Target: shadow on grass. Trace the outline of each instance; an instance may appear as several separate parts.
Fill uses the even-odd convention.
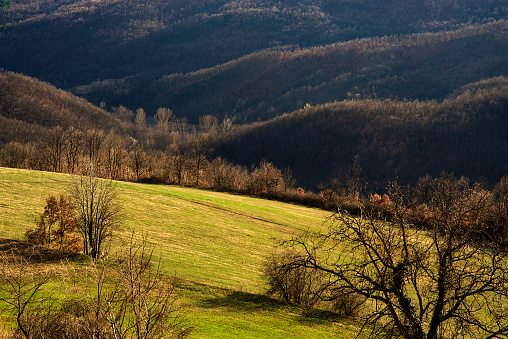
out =
[[[313,325],[327,324],[327,323],[340,321],[348,318],[340,315],[340,314],[333,312],[324,310],[312,309],[305,309],[301,315],[297,320],[300,324]]]
[[[17,240],[0,238],[0,255],[7,254],[11,254],[22,257],[29,262],[38,263],[46,263],[59,262],[62,260],[83,261],[83,254],[63,252],[55,249],[50,249],[39,245],[35,245],[22,241]]]
[[[264,295],[250,293],[237,291],[230,291],[224,295],[205,299],[200,304],[207,308],[226,308],[233,311],[247,312],[257,312],[283,310],[298,314],[297,321],[303,324],[310,325],[326,324],[332,322],[336,322],[345,318],[340,315],[333,312],[322,310],[307,308],[297,305],[277,300]]]
[[[225,295],[204,299],[200,304],[207,308],[215,308],[220,307],[235,310],[247,312],[272,311],[276,309],[286,308],[291,305],[263,295],[237,291],[228,291]]]

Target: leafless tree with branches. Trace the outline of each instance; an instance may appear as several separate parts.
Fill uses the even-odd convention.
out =
[[[113,182],[110,180],[99,179],[95,177],[93,167],[90,167],[88,176],[82,176],[75,180],[72,190],[72,193],[75,203],[77,215],[77,228],[83,238],[83,249],[85,254],[93,258],[97,258],[101,252],[101,248],[106,240],[112,236],[112,231],[119,225],[120,213],[120,206],[117,201],[117,194]]]
[[[153,262],[153,249],[147,244],[146,239],[136,242],[133,235],[125,246],[126,250],[120,253],[114,260],[115,264],[108,267],[114,270],[116,278],[115,285],[103,298],[105,305],[100,312],[109,322],[116,338],[134,338],[138,339],[167,338],[185,338],[190,332],[190,328],[184,325],[183,318],[179,308],[175,305],[176,299],[173,292],[173,286],[161,273],[161,261]]]
[[[365,326],[373,328],[372,336],[402,337],[409,339],[435,339],[445,337],[495,338],[508,336],[508,316],[506,312],[508,305],[508,262],[505,251],[488,240],[490,236],[479,237],[481,216],[486,206],[488,193],[476,185],[472,186],[463,179],[456,179],[451,176],[444,176],[434,180],[428,180],[425,192],[430,199],[422,200],[421,192],[403,188],[395,183],[391,185],[391,210],[394,222],[390,224],[363,214],[359,217],[340,211],[330,216],[328,229],[322,234],[307,234],[288,242],[304,254],[291,264],[323,272],[328,275],[328,288],[347,291],[352,295],[359,295],[365,298],[366,308]],[[412,221],[425,218],[425,228],[417,229]]]

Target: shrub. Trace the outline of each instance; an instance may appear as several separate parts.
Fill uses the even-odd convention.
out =
[[[322,274],[315,270],[309,269],[295,263],[300,261],[302,258],[299,254],[293,251],[285,251],[283,252],[274,254],[264,263],[264,274],[267,279],[268,287],[267,294],[287,302],[290,302],[305,306],[312,307],[319,299],[319,293],[321,282],[323,281]]]
[[[282,252],[272,254],[269,259],[265,262],[264,269],[264,274],[268,284],[268,289],[267,294],[287,302],[298,304],[307,308],[317,307],[325,310],[334,312],[340,316],[346,317],[357,316],[360,312],[365,299],[358,294],[348,289],[331,288],[326,274],[321,271],[305,266],[304,257],[300,254],[292,250],[287,250]]]

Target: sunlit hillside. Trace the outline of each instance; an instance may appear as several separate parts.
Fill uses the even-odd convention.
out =
[[[280,241],[306,230],[320,230],[327,214],[323,211],[270,201],[176,187],[124,183],[118,182],[116,186],[122,210],[121,228],[116,230],[110,251],[111,256],[118,250],[119,238],[128,239],[133,231],[137,240],[145,236],[149,244],[154,246],[154,258],[161,258],[164,273],[177,279],[176,295],[182,304],[190,326],[195,327],[190,338],[283,338],[304,336],[308,338],[332,338],[338,336],[354,336],[359,327],[348,319],[306,318],[298,307],[278,302],[263,296],[266,287],[261,275],[263,262],[269,256]],[[23,240],[26,229],[35,227],[35,218],[44,210],[46,196],[67,193],[73,181],[71,176],[51,173],[0,168],[0,238]],[[58,262],[50,265],[62,265]]]

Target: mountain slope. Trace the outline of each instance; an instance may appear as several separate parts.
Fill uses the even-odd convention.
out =
[[[72,126],[78,130],[99,129],[106,131],[114,129],[121,134],[127,134],[130,128],[117,117],[68,92],[58,89],[52,85],[27,76],[10,72],[0,71],[0,144],[15,141],[21,142],[34,141],[41,137],[43,131],[49,128],[59,126],[66,129]]]
[[[222,118],[228,115],[240,123],[270,118],[301,108],[307,103],[313,105],[351,98],[380,98],[441,99],[461,86],[486,78],[508,74],[506,59],[508,51],[508,23],[503,21],[490,24],[466,27],[455,31],[364,39],[311,48],[276,48],[254,53],[215,67],[185,74],[175,74],[153,81],[147,77],[135,77],[112,81],[103,81],[76,89],[93,102],[107,101],[113,105],[124,104],[131,107],[143,106],[152,113],[159,107],[172,107],[176,115],[188,117],[192,122],[197,122],[200,115],[210,114]]]
[[[10,23],[0,34],[0,67],[33,76],[66,89],[90,84],[98,80],[121,79],[120,86],[109,86],[87,96],[97,104],[102,100],[109,105],[125,104],[132,109],[143,107],[152,115],[157,104],[172,107],[179,116],[189,115],[193,120],[198,114],[238,115],[238,121],[250,121],[295,109],[298,103],[323,103],[332,100],[341,100],[346,93],[372,95],[387,97],[432,98],[442,96],[468,82],[506,74],[505,63],[500,64],[498,59],[506,53],[506,34],[505,30],[508,8],[504,0],[441,0],[407,1],[397,0],[369,1],[295,0],[283,2],[272,0],[262,2],[245,0],[167,1],[104,0],[62,0],[55,2],[40,0],[19,0],[8,10],[0,11],[0,25]],[[330,65],[317,54],[308,54],[301,62],[305,67],[300,75],[300,65],[288,64],[290,73],[286,86],[270,84],[286,73],[276,70],[285,64],[259,63],[248,72],[253,76],[237,78],[235,72],[225,72],[223,76],[235,86],[246,80],[249,86],[231,94],[229,86],[220,86],[210,93],[218,79],[202,79],[199,86],[169,88],[165,76],[185,74],[221,65],[244,56],[271,48],[289,49],[328,45],[357,39],[416,34],[453,32],[465,28],[474,29],[497,23],[488,34],[443,45],[439,43],[424,49],[436,54],[426,65],[425,60],[405,61],[402,49],[394,49],[395,61],[391,61],[389,53],[381,53],[378,60],[375,53],[355,52],[352,59],[360,58],[357,67],[348,67],[346,72],[331,72],[337,60]],[[456,68],[446,67],[449,72],[465,73],[463,81],[441,81],[438,75],[443,71],[436,64],[449,59]],[[255,75],[265,67],[276,67],[271,77]],[[259,87],[275,88],[276,94],[267,96]],[[234,100],[216,95],[221,92],[234,97]],[[417,49],[407,53],[419,55],[423,50]],[[423,84],[414,83],[423,75]],[[358,85],[354,75],[360,72]],[[319,85],[320,91],[308,91]],[[200,103],[206,94],[206,104]],[[295,101],[294,105],[288,105],[286,101]],[[212,108],[197,113],[204,107]],[[302,79],[295,84],[295,77]]]
[[[485,180],[492,184],[508,173],[506,159],[508,155],[508,78],[498,77],[465,86],[443,101],[416,101],[372,100],[346,101],[310,107],[261,123],[238,129],[215,143],[216,153],[232,161],[247,165],[254,164],[263,158],[274,162],[280,169],[289,165],[300,185],[311,187],[334,178],[344,179],[352,165],[352,158],[359,154],[364,176],[372,188],[383,188],[385,182],[397,175],[404,181],[412,181],[425,174],[439,176],[442,171],[455,172],[457,176],[464,175],[473,180]]]

